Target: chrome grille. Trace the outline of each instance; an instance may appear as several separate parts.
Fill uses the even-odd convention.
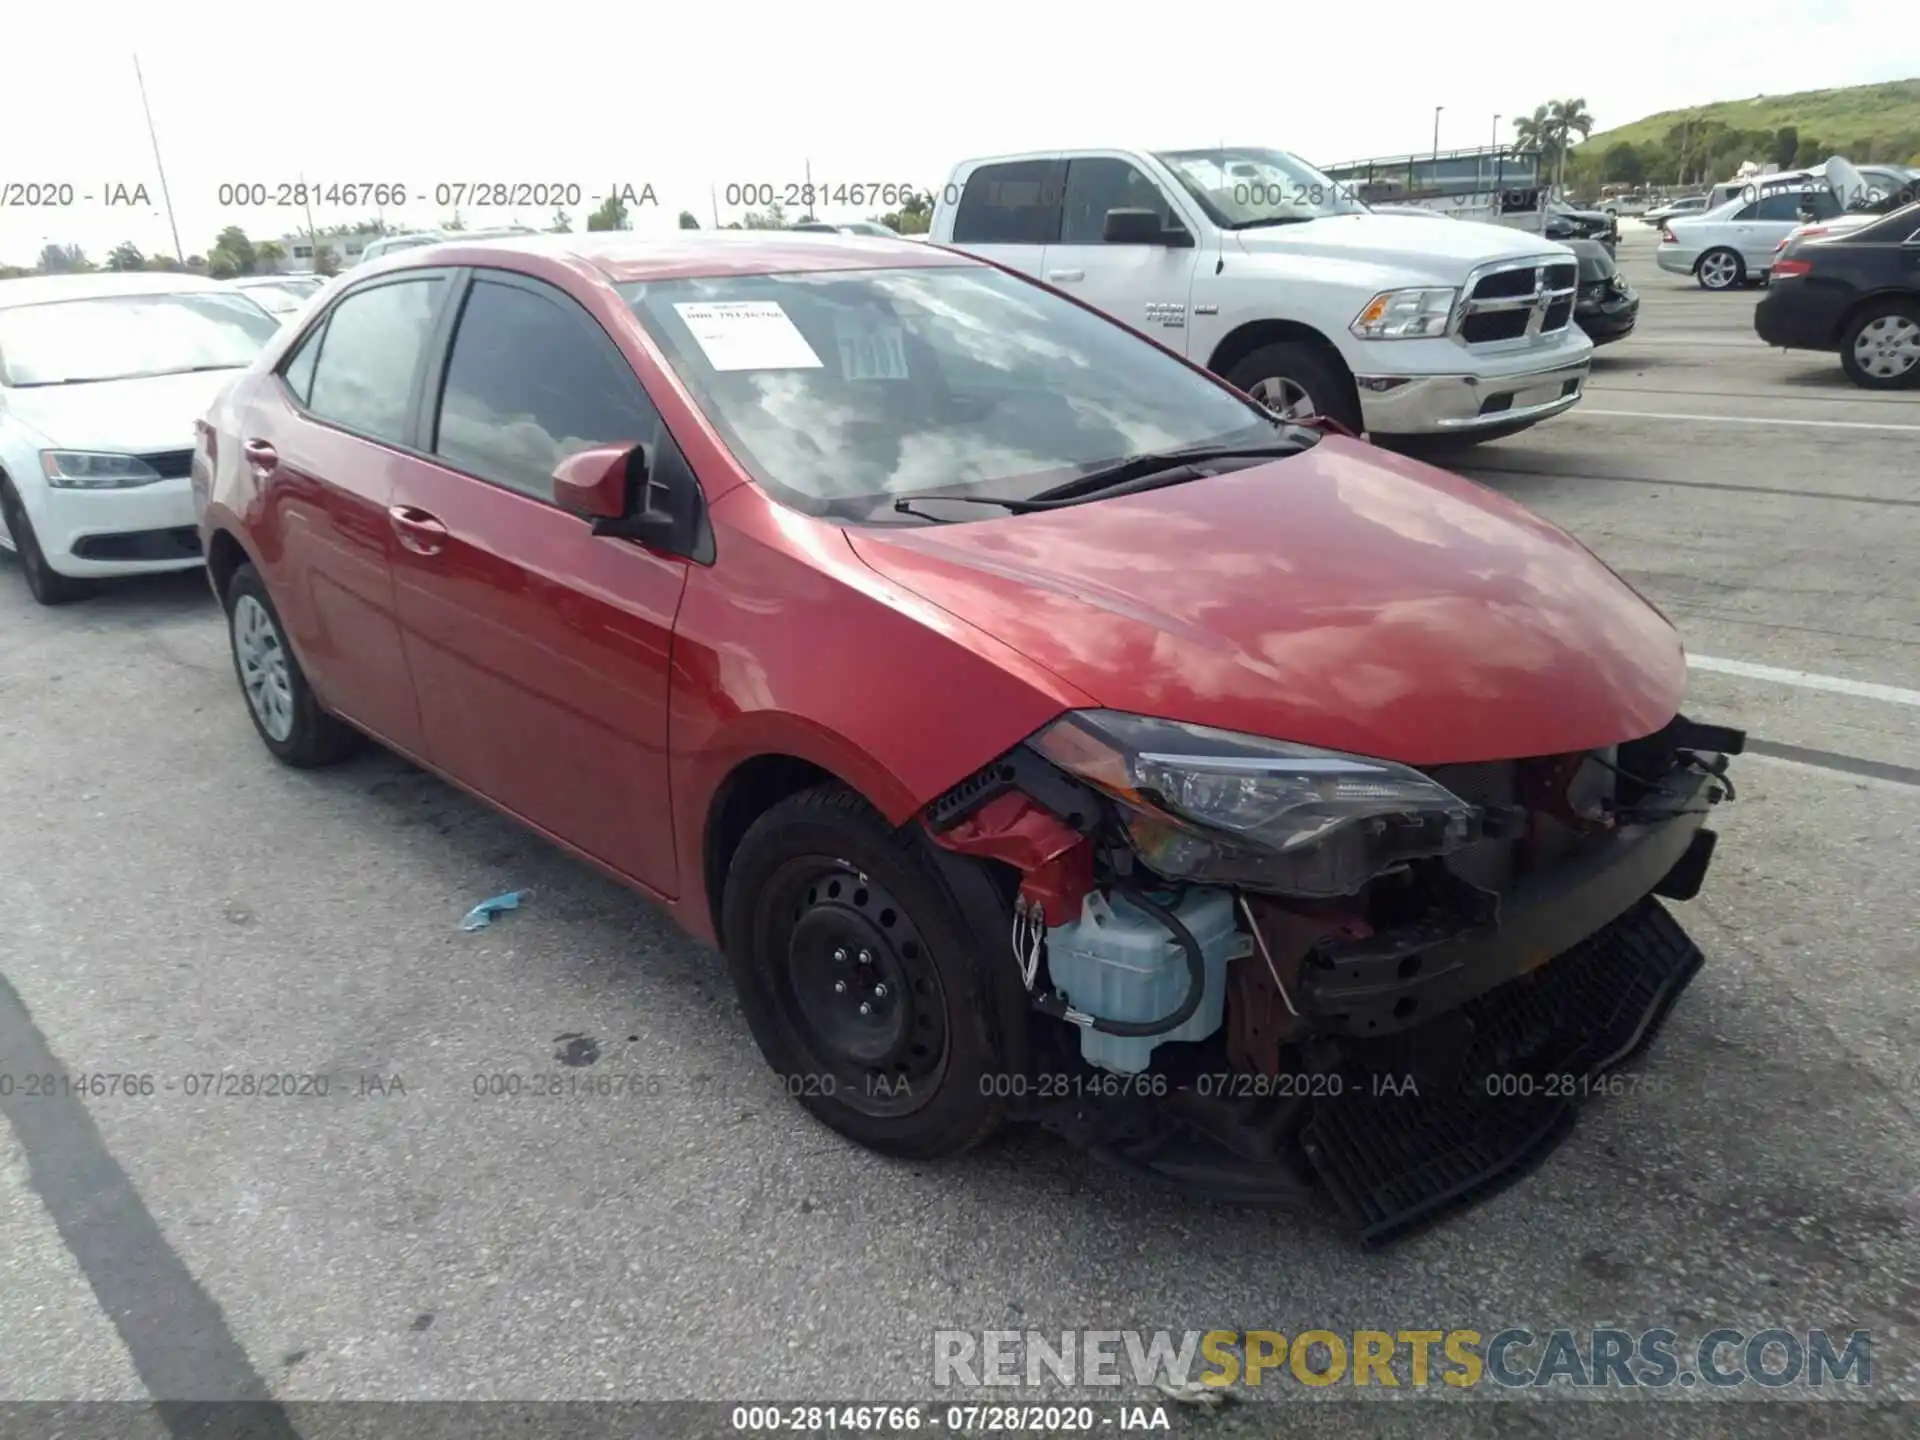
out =
[[[1463,344],[1478,345],[1524,343],[1564,331],[1570,325],[1578,282],[1578,264],[1573,259],[1539,258],[1500,262],[1475,269],[1467,283],[1453,321],[1453,333]]]

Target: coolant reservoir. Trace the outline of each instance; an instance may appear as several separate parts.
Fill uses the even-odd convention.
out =
[[[1186,997],[1190,982],[1185,954],[1169,929],[1159,920],[1121,895],[1106,896],[1097,891],[1088,894],[1079,920],[1048,933],[1048,965],[1052,982],[1075,1009],[1109,1021],[1148,1022],[1174,1013]],[[1081,1032],[1082,1055],[1090,1064],[1129,1075],[1146,1069],[1156,1046],[1167,1041],[1201,1041],[1219,1030],[1223,1020],[1226,963],[1250,950],[1251,937],[1238,930],[1231,891],[1210,888],[1188,890],[1173,911],[1198,941],[1205,963],[1205,987],[1199,1008],[1176,1029],[1157,1036],[1123,1037],[1084,1027]]]

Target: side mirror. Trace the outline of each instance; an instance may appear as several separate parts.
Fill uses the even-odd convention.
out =
[[[592,519],[592,534],[635,540],[656,551],[712,564],[714,545],[701,487],[678,447],[663,430],[659,444],[595,447],[570,457],[557,467],[553,479],[556,504]]]
[[[1194,244],[1190,232],[1181,227],[1163,227],[1160,215],[1154,210],[1143,208],[1113,208],[1105,213],[1102,238],[1105,243],[1150,245],[1174,248],[1189,248]]]
[[[558,508],[595,519],[619,519],[627,514],[629,496],[628,473],[632,447],[600,446],[577,452],[561,462],[552,475],[553,499]]]

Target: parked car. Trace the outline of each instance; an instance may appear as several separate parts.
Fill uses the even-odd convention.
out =
[[[1558,200],[1544,201],[1549,217],[1548,239],[1586,239],[1607,242],[1610,246],[1617,243],[1619,231],[1618,218],[1613,212],[1603,209],[1580,209]],[[1558,220],[1566,226],[1564,235],[1555,232],[1551,222]]]
[[[274,315],[281,316],[298,312],[320,287],[298,284],[299,277],[266,276],[241,278],[229,282]]]
[[[879,238],[900,238],[897,232],[882,224],[871,221],[827,222],[815,220],[799,222],[788,227],[792,231],[861,235]]]
[[[1776,243],[1800,224],[1831,219],[1842,211],[1834,193],[1821,184],[1807,189],[1787,188],[1774,190],[1750,200],[1735,199],[1694,217],[1675,217],[1662,223],[1656,257],[1660,269],[1694,277],[1703,289],[1720,292],[1767,280]]]
[[[1773,284],[1754,311],[1755,331],[1768,345],[1839,353],[1845,374],[1857,387],[1892,390],[1920,386],[1920,203],[1913,203],[1854,229],[1796,239],[1773,264]]]
[[[1598,207],[1609,215],[1617,218],[1622,216],[1637,217],[1644,215],[1653,202],[1645,194],[1631,193],[1604,199]]]
[[[1563,245],[1515,229],[1463,220],[1439,227],[1420,217],[1374,213],[1348,190],[1294,156],[1271,148],[1226,147],[1183,151],[1075,151],[969,160],[955,168],[934,207],[933,239],[1047,281],[1200,362],[1284,416],[1327,416],[1349,429],[1380,435],[1482,440],[1513,433],[1580,402],[1592,347],[1571,320],[1578,265]]]
[[[1706,208],[1708,196],[1696,195],[1668,201],[1647,210],[1641,217],[1646,224],[1656,226],[1671,218],[1701,213]]]
[[[923,1158],[967,1149],[1012,1115],[1047,1120],[1105,1155],[1191,1181],[1197,1147],[1229,1194],[1298,1193],[1315,1174],[1375,1238],[1469,1188],[1437,1157],[1470,1136],[1492,1178],[1530,1161],[1554,1126],[1532,1099],[1502,1107],[1457,1065],[1588,1073],[1636,1047],[1701,959],[1655,896],[1690,898],[1712,854],[1703,820],[1741,735],[1680,718],[1686,658],[1669,622],[1576,540],[1486,488],[1358,441],[1283,422],[1195,364],[1008,270],[923,244],[684,232],[654,242],[616,233],[436,247],[387,259],[274,340],[202,424],[194,471],[210,579],[225,608],[243,703],[268,751],[296,767],[339,759],[367,732],[663,903],[692,934],[722,947],[749,1027],[791,1095],[828,1125],[875,1150]],[[1192,1073],[1266,1075],[1345,1065],[1355,1095],[1385,1034],[1396,1072],[1432,1060],[1452,1081],[1330,1117],[1276,1089],[1178,1084]],[[1386,1125],[1397,1139],[1374,1198],[1347,1167]],[[1467,1003],[1500,1054],[1465,1055],[1444,1015]]]
[[[1575,310],[1575,321],[1596,347],[1623,338],[1635,329],[1639,307],[1639,296],[1619,269],[1612,253],[1598,241],[1576,240],[1568,244],[1579,259],[1579,287]]]
[[[182,273],[110,272],[0,281],[0,546],[16,554],[34,599],[47,606],[78,599],[98,578],[199,567],[202,561],[188,481],[195,422],[214,392],[253,360],[280,322],[251,297],[223,282]]]

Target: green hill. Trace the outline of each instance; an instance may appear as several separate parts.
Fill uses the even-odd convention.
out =
[[[1668,179],[1679,167],[1684,141],[1688,171],[1696,172],[1704,165],[1717,179],[1746,159],[1779,159],[1770,149],[1784,149],[1779,131],[1791,126],[1796,153],[1789,163],[1805,164],[1839,152],[1856,161],[1888,161],[1920,165],[1920,78],[1885,83],[1716,102],[1657,114],[1592,136],[1570,151],[1570,162],[1581,170],[1606,165],[1605,156],[1622,144],[1633,147],[1651,180]]]

